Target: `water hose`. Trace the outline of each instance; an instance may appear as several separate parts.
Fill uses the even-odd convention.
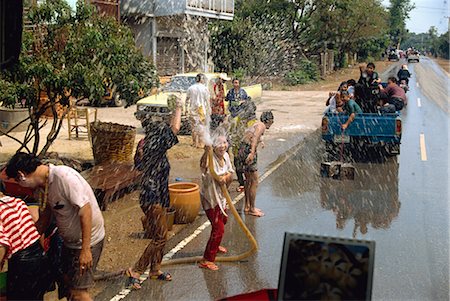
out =
[[[222,256],[216,257],[215,262],[231,262],[240,261],[250,256],[256,252],[258,248],[258,245],[256,240],[252,234],[242,220],[233,203],[230,196],[227,188],[225,184],[220,185],[222,192],[226,199],[228,206],[243,232],[250,242],[251,248],[247,251],[243,253],[237,255],[229,256]],[[161,261],[161,266],[195,263],[203,260],[203,256],[196,256],[194,257],[189,257],[166,260]],[[214,169],[213,158],[213,150],[211,149],[208,155],[208,168],[214,180],[219,181],[219,177]],[[95,275],[94,279],[98,281],[112,277],[123,275],[126,270],[120,270],[120,271],[109,273],[103,273],[99,275]]]
[[[258,245],[255,238],[244,223],[241,217],[237,211],[232,201],[227,188],[225,184],[220,185],[222,192],[226,199],[228,206],[239,225],[243,232],[250,242],[251,248],[247,251],[243,253],[237,255],[229,256],[224,256],[216,257],[216,262],[229,262],[240,261],[250,256],[256,252],[258,248]],[[204,258],[201,256],[197,256],[195,257],[180,258],[163,261],[160,263],[164,266],[169,265],[182,264],[193,263],[201,261]],[[208,155],[208,166],[210,173],[215,180],[219,182],[220,178],[217,174],[214,169],[213,158],[213,150],[211,149]]]

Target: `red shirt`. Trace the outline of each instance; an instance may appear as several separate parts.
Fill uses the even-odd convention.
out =
[[[384,90],[384,91],[388,96],[390,98],[399,98],[403,100],[403,102],[406,102],[406,95],[404,89],[400,87],[397,85],[388,85]]]
[[[8,259],[17,252],[25,249],[35,243],[40,237],[35,224],[32,219],[31,214],[26,204],[22,200],[11,197],[4,197],[0,199],[0,244],[7,248],[8,248],[6,258]]]
[[[225,114],[224,102],[225,96],[225,92],[223,84],[215,83],[213,86],[213,96],[211,100],[211,110],[212,114],[223,115]]]

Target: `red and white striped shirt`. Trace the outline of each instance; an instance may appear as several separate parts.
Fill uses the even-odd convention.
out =
[[[33,222],[31,214],[26,204],[22,200],[11,197],[2,197],[0,203],[0,244],[8,248],[6,259],[12,258],[10,257],[17,252],[25,249],[37,241],[40,237],[34,222]]]

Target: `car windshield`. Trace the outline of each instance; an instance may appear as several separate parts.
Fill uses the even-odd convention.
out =
[[[170,92],[179,91],[187,91],[187,90],[191,85],[195,84],[195,77],[175,76],[177,77],[172,77],[171,81],[167,83],[163,90],[166,91]]]

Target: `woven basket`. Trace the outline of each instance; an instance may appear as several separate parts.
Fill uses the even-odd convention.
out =
[[[113,123],[98,122],[91,123],[91,132],[93,153],[95,162],[96,165],[104,163],[121,162],[132,162],[132,156],[134,149],[134,144],[136,133],[136,128],[132,126],[129,126]]]

